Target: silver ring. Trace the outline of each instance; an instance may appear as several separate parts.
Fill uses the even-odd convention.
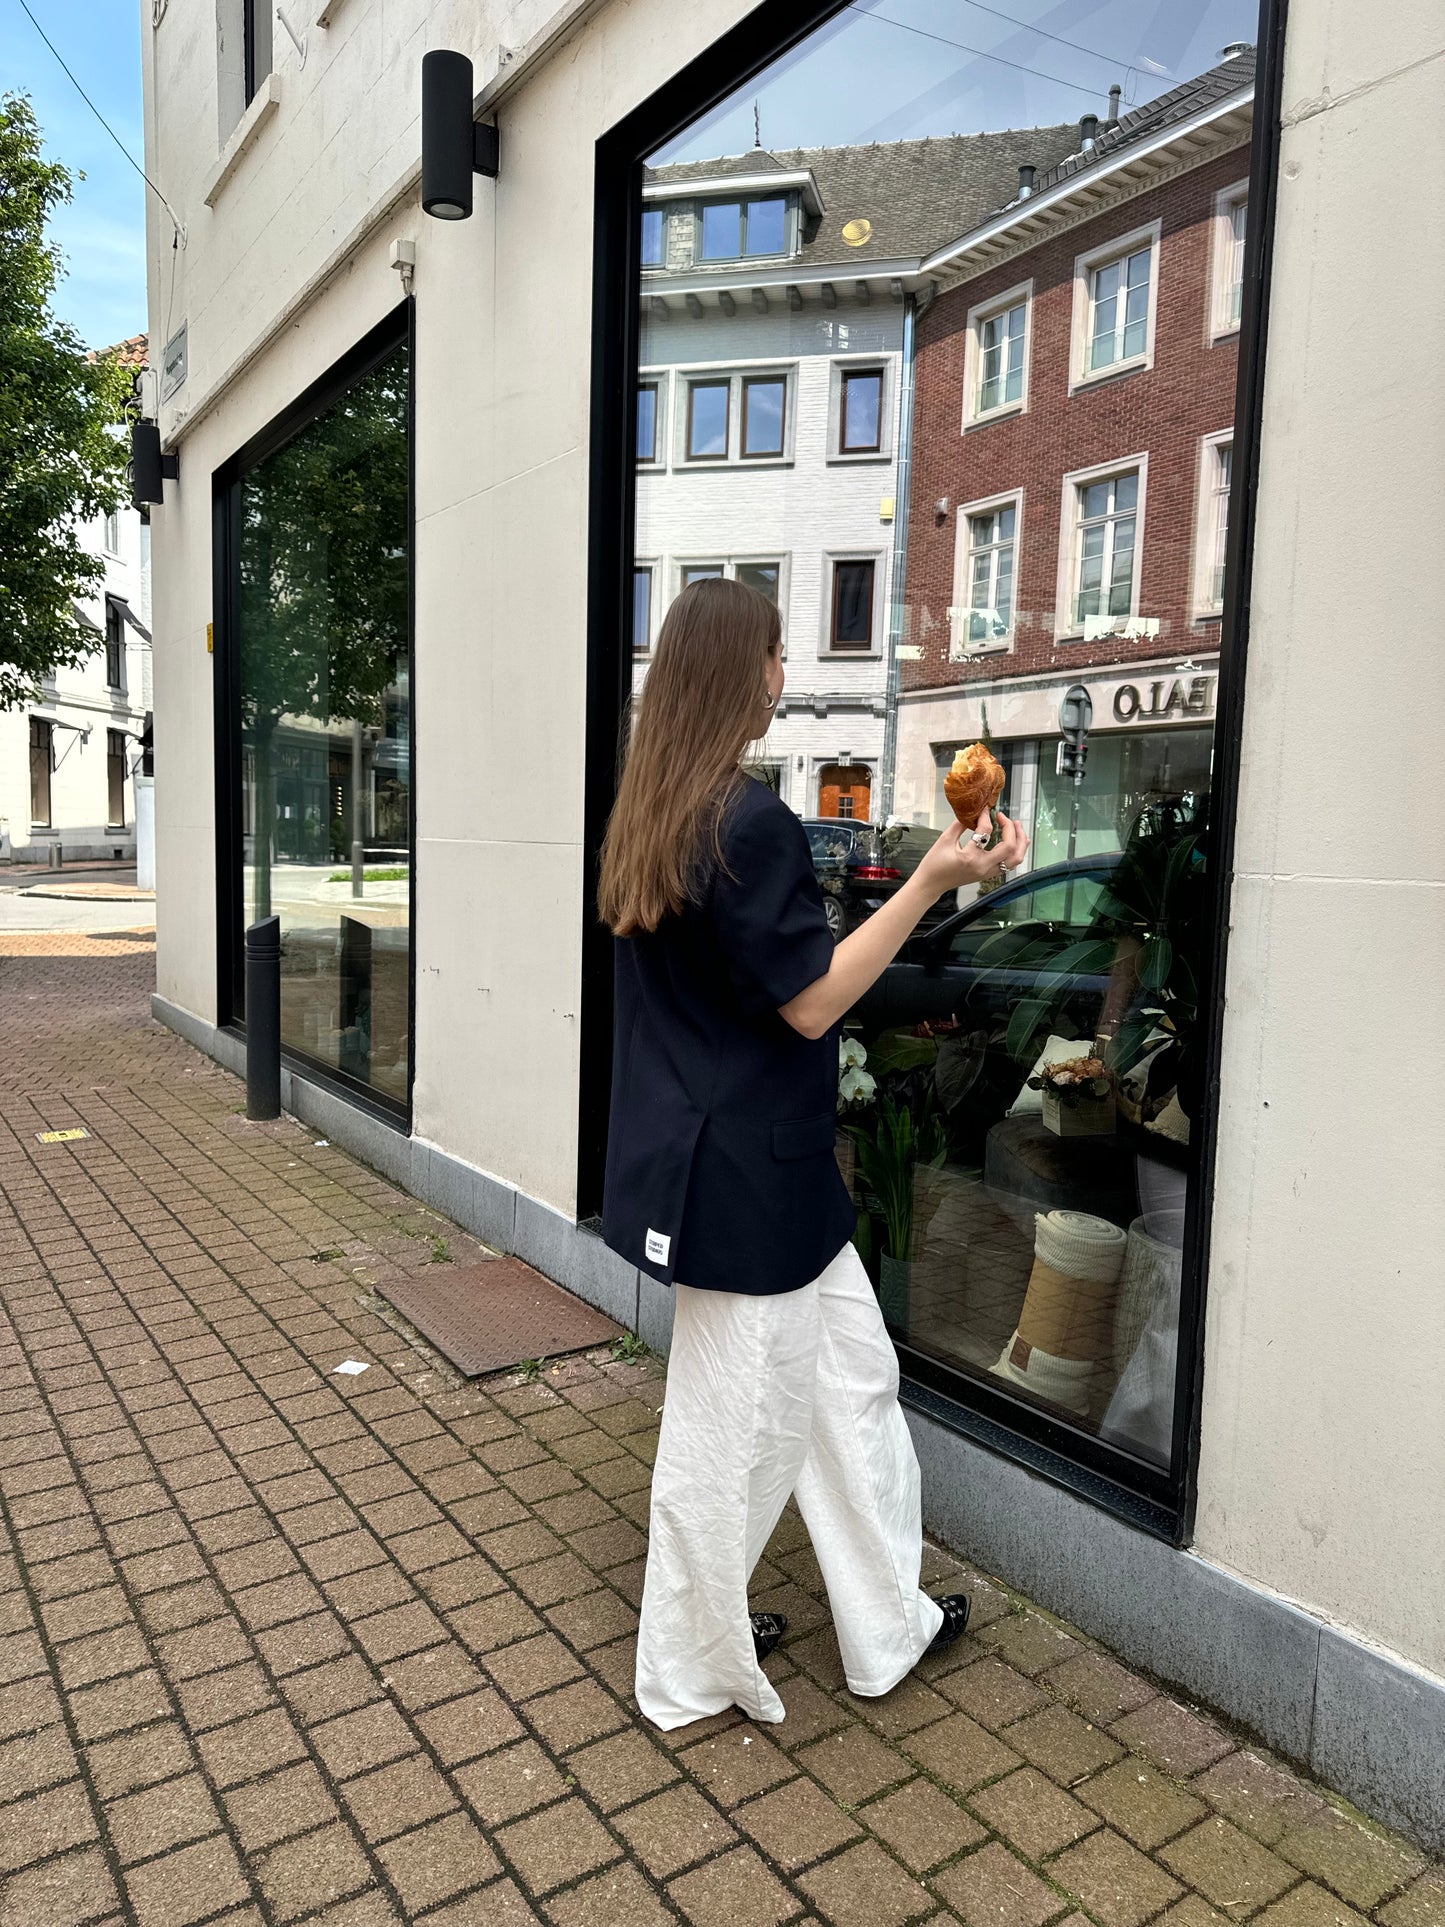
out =
[[[977,832],[973,832],[971,840],[978,845],[987,846],[991,839],[991,835]]]

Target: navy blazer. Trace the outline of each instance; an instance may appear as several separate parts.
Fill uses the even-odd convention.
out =
[[[602,1232],[608,1245],[659,1282],[758,1295],[798,1289],[822,1272],[853,1234],[857,1214],[834,1158],[838,1064],[837,1028],[814,1041],[801,1036],[778,1015],[779,1008],[828,971],[834,949],[805,831],[788,807],[764,785],[748,779],[727,806],[721,835],[726,871],[712,866],[683,912],[665,918],[654,932],[616,940],[615,1048]]]

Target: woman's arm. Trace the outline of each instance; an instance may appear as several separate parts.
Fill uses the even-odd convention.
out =
[[[1017,824],[1000,812],[1001,841],[991,851],[975,840],[975,833],[949,825],[895,895],[835,948],[829,970],[779,1010],[782,1018],[805,1037],[819,1038],[849,1010],[883,972],[927,910],[941,895],[966,883],[977,883],[1001,867],[1012,870],[1021,862],[1030,841]],[[977,835],[991,835],[992,825],[988,810],[978,818]]]

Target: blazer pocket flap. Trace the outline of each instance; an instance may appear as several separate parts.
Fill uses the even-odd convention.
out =
[[[807,1119],[774,1122],[772,1126],[773,1155],[780,1160],[800,1159],[833,1151],[836,1138],[836,1114],[829,1112]]]

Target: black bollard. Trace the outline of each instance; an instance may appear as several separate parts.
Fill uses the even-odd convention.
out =
[[[251,925],[245,932],[245,984],[247,1115],[252,1120],[274,1119],[280,1116],[280,917],[273,915]]]

